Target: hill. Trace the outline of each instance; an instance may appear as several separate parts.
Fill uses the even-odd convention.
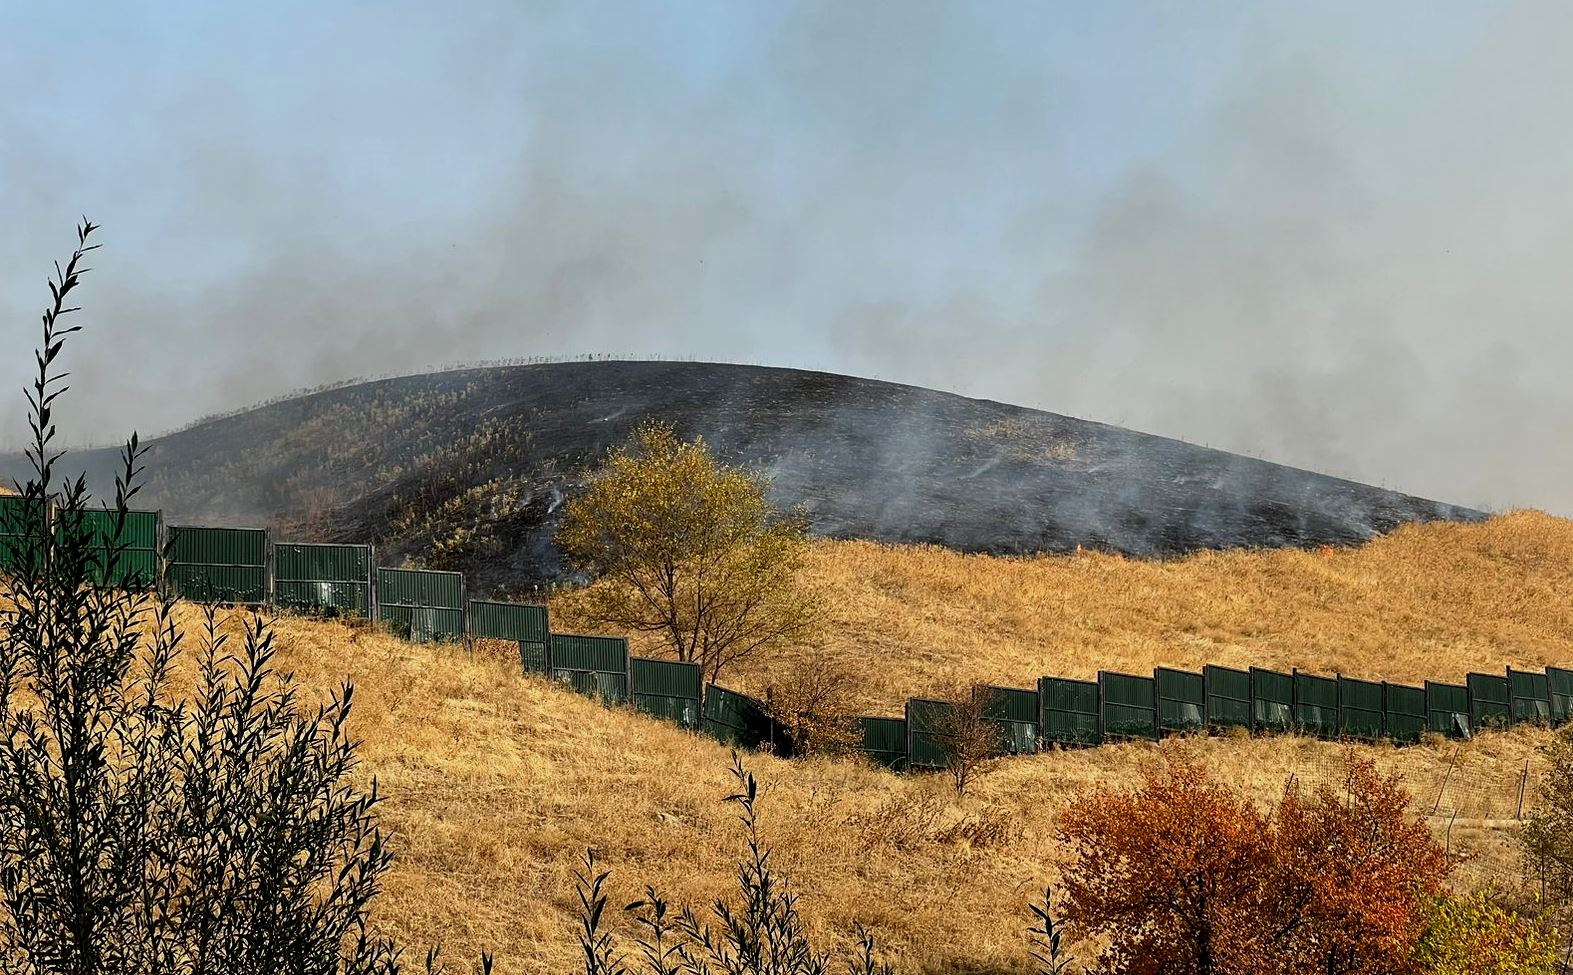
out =
[[[1008,554],[1073,551],[1080,546],[1139,556],[1170,556],[1208,548],[1346,545],[1415,521],[1480,518],[1479,512],[1094,422],[885,382],[795,370],[712,364],[608,361],[480,368],[372,382],[314,393],[218,419],[151,441],[143,504],[160,508],[175,522],[272,525],[326,540],[375,541],[389,560],[408,556],[432,567],[465,570],[476,593],[518,590],[563,575],[550,540],[562,500],[580,484],[579,473],[648,416],[668,420],[685,436],[702,435],[724,458],[768,471],[777,503],[803,506],[817,535],[899,544],[928,543],[966,552]],[[66,469],[85,468],[102,488],[114,466],[112,450],[71,455]],[[0,473],[16,473],[14,458]]]
[[[815,552],[816,571],[836,587],[851,583],[830,611],[842,649],[865,648],[866,699],[887,703],[952,673],[1016,683],[1044,671],[1073,674],[1219,661],[1305,666],[1401,679],[1570,658],[1573,621],[1559,597],[1573,577],[1573,523],[1525,512],[1478,525],[1412,526],[1353,552],[1208,552],[1166,564],[1128,561],[1109,556],[1002,558],[826,541]],[[610,709],[517,671],[516,658],[406,644],[372,632],[301,620],[280,620],[281,665],[324,694],[347,673],[357,684],[356,734],[365,740],[365,768],[389,797],[384,813],[398,855],[382,914],[414,946],[441,940],[456,962],[490,946],[508,971],[563,971],[573,965],[571,875],[575,857],[591,845],[614,872],[612,901],[626,904],[650,881],[679,902],[703,903],[728,891],[739,843],[734,819],[719,800],[730,791],[724,747],[652,719]],[[814,927],[845,944],[856,922],[868,923],[906,972],[1026,972],[1024,905],[1054,873],[1056,816],[1070,800],[1095,785],[1131,783],[1145,763],[1187,753],[1266,804],[1290,781],[1335,785],[1350,747],[1403,777],[1452,850],[1472,855],[1459,879],[1513,885],[1518,875],[1511,834],[1523,769],[1533,797],[1544,731],[1520,729],[1462,744],[1358,747],[1296,738],[1180,739],[1002,760],[959,802],[934,778],[895,776],[849,762],[747,758],[765,786],[764,828]],[[769,679],[763,666],[737,675],[748,682]]]

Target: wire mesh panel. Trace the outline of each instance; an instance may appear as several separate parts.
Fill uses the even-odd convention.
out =
[[[1294,704],[1295,726],[1302,733],[1325,737],[1336,737],[1339,732],[1339,685],[1336,679],[1302,673],[1297,670],[1293,672],[1295,699]]]
[[[1100,671],[1098,676],[1102,731],[1105,739],[1140,739],[1157,740],[1159,736],[1157,718],[1155,681],[1150,677]]]
[[[1402,742],[1418,742],[1428,729],[1427,698],[1424,688],[1390,683],[1383,683],[1384,725],[1387,736]]]
[[[463,586],[463,576],[457,572],[405,569],[379,567],[377,571],[376,618],[395,632],[415,642],[441,642],[462,640],[465,632]]]
[[[73,535],[82,539],[91,550],[90,578],[96,585],[132,589],[147,589],[156,587],[159,577],[159,539],[160,513],[144,511],[126,511],[122,522],[117,512],[101,509],[90,509],[74,513],[56,509],[53,519],[56,538],[63,538]]]
[[[908,746],[907,750],[908,766],[912,769],[935,769],[948,767],[955,753],[954,706],[948,702],[925,699],[909,699],[906,704],[905,719]]]
[[[260,529],[221,528],[193,526],[170,526],[170,561],[165,574],[170,591],[182,598],[198,602],[244,605],[261,605],[268,601],[267,532]]]
[[[776,738],[774,726],[761,702],[739,692],[712,684],[705,691],[703,731],[721,742],[752,749],[774,744]]]
[[[1272,730],[1287,732],[1294,727],[1294,679],[1292,675],[1253,667],[1250,671],[1253,712],[1253,725],[1256,730]]]
[[[630,658],[627,639],[619,637],[592,636],[554,633],[550,637],[551,679],[571,686],[580,693],[601,698],[604,703],[625,703],[629,695]]]
[[[1550,724],[1551,720],[1551,699],[1549,675],[1516,670],[1509,667],[1508,676],[1512,722],[1519,723]]]
[[[1428,681],[1424,682],[1429,729],[1433,732],[1459,738],[1469,738],[1474,728],[1470,716],[1469,694],[1467,686]]]
[[[1481,673],[1469,673],[1466,677],[1466,686],[1469,693],[1471,724],[1476,729],[1505,727],[1511,723],[1511,705],[1507,675],[1496,675]]]
[[[1032,690],[979,685],[974,688],[974,696],[980,705],[984,716],[999,726],[1001,735],[1000,750],[1003,755],[1033,754],[1037,752],[1039,703],[1037,690]]]
[[[522,669],[527,673],[544,673],[548,670],[547,647],[549,636],[549,619],[547,606],[491,601],[471,600],[468,605],[469,633],[474,638],[506,640],[518,643]]]
[[[1048,677],[1039,680],[1039,696],[1041,711],[1040,732],[1044,742],[1065,747],[1098,745],[1102,740],[1099,723],[1099,686],[1096,682]]]
[[[341,614],[369,619],[372,612],[372,587],[371,572],[373,557],[371,546],[363,545],[281,542],[274,545],[274,602],[279,607],[300,612]]]
[[[671,721],[687,728],[700,727],[703,680],[702,670],[699,664],[631,657],[629,678],[633,705],[636,709]]]
[[[1380,739],[1384,732],[1384,693],[1382,683],[1352,678],[1339,675],[1337,679],[1337,692],[1339,731],[1343,736],[1360,740],[1374,741]]]
[[[907,767],[907,736],[905,719],[899,718],[865,716],[858,718],[862,752],[874,763],[896,771],[904,771]]]
[[[1549,685],[1552,722],[1559,724],[1573,720],[1573,670],[1551,667],[1546,667]]]
[[[1203,674],[1159,667],[1154,670],[1160,732],[1171,734],[1201,731],[1205,726],[1206,695]]]
[[[1218,666],[1209,665],[1203,668],[1204,706],[1204,716],[1208,726],[1219,729],[1237,727],[1249,730],[1252,726],[1251,676],[1249,672]]]
[[[20,496],[0,496],[0,572],[19,572],[36,569],[41,556],[43,540],[48,529],[49,504],[41,498],[30,499]]]

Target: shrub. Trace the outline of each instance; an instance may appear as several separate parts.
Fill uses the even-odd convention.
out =
[[[1557,951],[1553,934],[1544,924],[1509,911],[1494,903],[1485,892],[1466,897],[1442,896],[1431,904],[1424,932],[1415,955],[1416,960],[1427,975],[1557,975]]]
[[[231,654],[210,612],[201,643],[196,698],[176,701],[171,676],[182,639],[170,605],[149,594],[99,587],[94,580],[115,578],[123,551],[84,530],[89,501],[84,481],[57,478],[54,412],[61,391],[57,361],[73,328],[63,326],[94,228],[84,220],[75,252],[53,280],[29,403],[33,474],[23,493],[40,512],[54,499],[57,529],[36,532],[36,543],[14,569],[9,604],[0,610],[0,969],[30,973],[361,973],[394,971],[398,955],[391,943],[372,935],[368,909],[391,858],[375,823],[376,788],[363,793],[351,784],[357,746],[347,733],[352,687],[313,710],[297,702],[291,680],[274,672],[272,636],[258,619],[246,626],[243,647]],[[120,528],[136,488],[142,451],[134,435],[126,447],[112,511]]]

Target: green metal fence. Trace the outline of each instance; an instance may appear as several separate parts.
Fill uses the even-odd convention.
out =
[[[1424,688],[1391,683],[1383,683],[1384,726],[1387,736],[1401,742],[1418,742],[1428,729],[1427,696]]]
[[[377,620],[391,630],[419,643],[461,641],[465,633],[465,607],[463,579],[461,573],[453,572],[378,567],[376,577]]]
[[[1203,680],[1206,720],[1210,727],[1222,729],[1236,727],[1248,730],[1252,728],[1252,710],[1251,677],[1249,672],[1218,666],[1209,665],[1203,668]]]
[[[955,753],[954,706],[947,702],[916,698],[907,700],[905,714],[908,745],[908,763],[910,769],[934,769],[948,767]]]
[[[1293,675],[1254,667],[1250,671],[1254,729],[1287,732],[1294,728],[1294,695],[1295,683]]]
[[[698,729],[702,722],[703,675],[700,664],[640,658],[630,658],[630,681],[632,703],[637,710],[675,722],[685,728]]]
[[[1039,697],[1041,710],[1040,733],[1044,742],[1066,747],[1098,745],[1102,740],[1099,721],[1099,685],[1094,682],[1060,678],[1044,677],[1039,680]]]
[[[1360,740],[1375,741],[1383,737],[1385,708],[1383,684],[1339,675],[1336,680],[1337,690],[1339,733],[1346,737]]]
[[[1551,698],[1549,674],[1515,670],[1510,667],[1507,672],[1509,687],[1512,722],[1519,723],[1549,724],[1551,720]]]
[[[76,513],[74,523],[72,513],[57,509],[52,518],[57,539],[73,532],[84,539],[93,552],[89,575],[93,584],[130,589],[157,588],[159,577],[159,543],[161,514],[149,511],[126,511],[122,522],[119,513],[103,509],[88,509]]]
[[[267,554],[267,532],[259,529],[219,528],[195,526],[171,526],[169,530],[170,554],[166,574],[166,582],[171,592],[179,597],[197,602],[242,605],[262,605],[268,601]]]
[[[0,572],[18,572],[35,568],[41,553],[41,541],[48,530],[49,506],[42,498],[30,501],[24,496],[0,496]]]
[[[1424,685],[1429,728],[1432,732],[1453,737],[1466,738],[1472,735],[1474,726],[1472,722],[1468,687],[1440,682],[1426,681]]]
[[[569,685],[582,694],[599,697],[607,704],[623,703],[629,700],[630,658],[627,639],[619,637],[555,634],[551,635],[549,655],[552,679]]]
[[[757,749],[768,745],[775,746],[778,738],[775,725],[770,719],[763,703],[744,694],[712,684],[705,689],[703,727],[706,733],[723,742],[741,747]],[[905,739],[903,730],[902,754],[905,755]]]
[[[1466,676],[1466,686],[1469,692],[1471,722],[1474,729],[1505,727],[1511,723],[1511,702],[1507,676],[1478,673],[1471,673]]]
[[[1155,683],[1152,677],[1100,671],[1098,675],[1099,698],[1101,707],[1101,730],[1105,739],[1140,739],[1157,740],[1159,736],[1157,713]]]
[[[903,718],[864,716],[858,719],[862,752],[874,763],[898,772],[907,770],[907,725]]]
[[[1202,731],[1207,726],[1206,713],[1207,696],[1203,674],[1161,667],[1154,670],[1160,732],[1168,735]]]
[[[1001,735],[1000,753],[1013,755],[1037,753],[1038,749],[1039,696],[1036,690],[1022,689],[980,685],[974,688],[974,696],[981,706],[983,715],[999,726]]]
[[[469,633],[472,638],[505,640],[518,643],[522,668],[527,673],[546,673],[549,668],[547,649],[549,638],[549,616],[546,606],[490,601],[471,600],[468,605]]]
[[[1337,737],[1339,730],[1338,680],[1305,673],[1295,670],[1293,674],[1295,695],[1294,710],[1296,727],[1304,733],[1327,738]]]
[[[274,545],[274,600],[278,607],[299,612],[335,614],[370,619],[373,613],[372,586],[373,549],[368,545],[281,542]]]
[[[1546,667],[1550,690],[1550,703],[1553,722],[1558,724],[1573,720],[1573,670],[1551,667]]]

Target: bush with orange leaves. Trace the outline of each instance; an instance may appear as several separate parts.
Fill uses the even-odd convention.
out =
[[[1184,761],[1147,771],[1143,786],[1131,794],[1102,790],[1077,800],[1062,819],[1061,832],[1069,851],[1064,867],[1064,919],[1083,935],[1107,945],[1099,959],[1102,970],[1115,975],[1388,975],[1412,971],[1415,948],[1425,929],[1428,905],[1439,892],[1450,865],[1426,827],[1405,817],[1409,798],[1394,780],[1381,776],[1368,762],[1352,762],[1341,794],[1324,788],[1309,797],[1291,788],[1274,811],[1266,814]]]

